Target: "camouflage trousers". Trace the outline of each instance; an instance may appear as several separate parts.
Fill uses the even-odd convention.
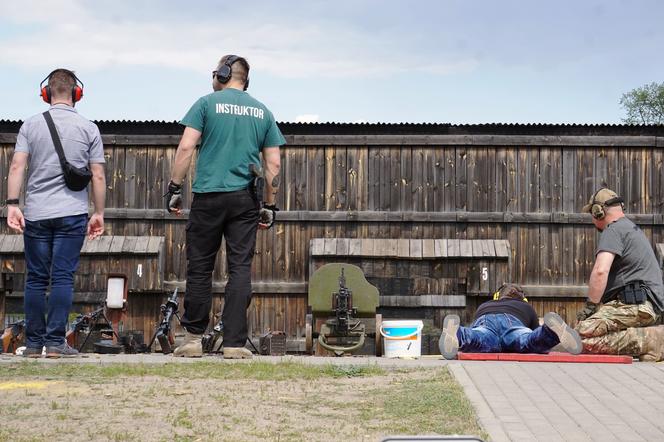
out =
[[[576,329],[582,339],[584,353],[592,353],[639,356],[647,352],[646,337],[646,332],[645,328],[656,323],[658,317],[649,301],[642,304],[634,305],[625,304],[618,301],[612,301],[605,304],[600,305],[599,309],[591,316],[577,324]]]

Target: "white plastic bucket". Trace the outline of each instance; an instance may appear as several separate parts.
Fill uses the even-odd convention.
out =
[[[423,322],[420,320],[390,320],[383,321],[380,330],[379,330],[383,338],[383,346],[384,350],[383,355],[388,358],[419,358],[421,355],[421,334],[423,327]]]

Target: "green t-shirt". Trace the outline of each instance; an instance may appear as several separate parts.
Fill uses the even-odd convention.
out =
[[[230,87],[199,98],[179,123],[203,132],[196,167],[196,173],[192,191],[196,193],[229,192],[247,188],[252,178],[249,168],[249,164],[261,165],[259,152],[265,147],[275,147],[285,144],[285,140],[279,129],[271,112],[260,102],[245,92]]]

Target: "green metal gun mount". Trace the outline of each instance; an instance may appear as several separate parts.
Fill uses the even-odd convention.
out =
[[[305,320],[306,353],[314,354],[314,338],[321,348],[339,356],[356,352],[363,347],[367,336],[375,338],[375,355],[380,356],[382,352],[382,343],[379,331],[383,316],[376,313],[379,302],[378,289],[367,282],[361,269],[355,265],[340,263],[331,263],[321,267],[312,275],[309,281],[307,314]],[[372,324],[376,328],[370,332],[366,331]]]

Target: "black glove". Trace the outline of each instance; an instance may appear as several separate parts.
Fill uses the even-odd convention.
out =
[[[176,209],[180,209],[182,206],[182,198],[181,194],[182,184],[176,184],[172,181],[169,181],[167,193],[164,196],[166,208],[168,212],[173,213]]]
[[[588,318],[594,314],[597,310],[599,308],[599,304],[596,304],[589,301],[587,301],[586,304],[583,309],[578,312],[577,315],[577,321],[580,322]]]
[[[259,223],[265,225],[267,229],[271,228],[276,220],[276,212],[280,210],[277,208],[276,204],[270,205],[263,202],[263,207],[259,211]]]

